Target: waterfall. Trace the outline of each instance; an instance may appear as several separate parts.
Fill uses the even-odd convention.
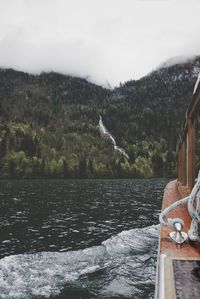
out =
[[[194,88],[193,94],[195,94],[197,90],[198,86],[200,82],[200,72],[199,74]]]
[[[106,128],[103,123],[102,118],[100,115],[99,122],[99,128],[101,136],[105,138],[110,139],[113,145],[115,151],[117,151],[121,154],[127,159],[129,159],[129,157],[123,148],[120,148],[120,147],[116,145],[116,142],[114,138],[111,134]]]

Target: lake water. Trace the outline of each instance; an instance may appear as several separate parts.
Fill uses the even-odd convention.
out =
[[[159,230],[158,217],[161,206],[163,191],[168,180],[162,179],[154,179],[152,180],[4,180],[0,181],[0,299],[58,298],[62,299],[111,298],[153,298],[154,292],[155,270]]]

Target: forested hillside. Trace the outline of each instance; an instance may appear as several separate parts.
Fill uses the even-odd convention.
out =
[[[8,69],[0,69],[0,178],[23,178],[54,177],[58,178],[135,177],[170,176],[176,175],[176,142],[178,133],[185,114],[186,108],[192,96],[193,88],[200,69],[200,57],[197,57],[189,62],[168,67],[163,67],[136,81],[128,81],[113,90],[109,90],[88,82],[84,79],[53,73],[43,73],[39,75],[33,75]],[[118,145],[124,148],[130,157],[128,161],[117,152],[115,152],[111,143],[100,136],[98,127],[99,115],[101,115],[106,126],[116,139]]]

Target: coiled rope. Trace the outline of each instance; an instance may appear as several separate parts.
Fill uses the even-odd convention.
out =
[[[189,231],[188,232],[188,236],[190,240],[195,241],[200,241],[200,171],[199,173],[196,184],[194,186],[190,195],[174,203],[168,207],[163,211],[161,213],[159,217],[160,224],[171,229],[175,229],[175,225],[176,223],[180,223],[183,229],[184,223],[183,219],[179,218],[175,218],[171,219],[171,218],[166,219],[166,215],[177,208],[187,203],[188,205],[188,210],[190,215],[192,219]]]

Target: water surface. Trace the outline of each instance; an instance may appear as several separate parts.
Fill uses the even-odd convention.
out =
[[[156,260],[158,235],[158,216],[161,205],[163,190],[168,180],[162,179],[152,180],[18,180],[8,180],[0,181],[0,253],[1,257],[0,264],[0,279],[0,298],[27,298],[64,298],[68,299],[89,298],[151,298],[154,293],[155,264]]]

